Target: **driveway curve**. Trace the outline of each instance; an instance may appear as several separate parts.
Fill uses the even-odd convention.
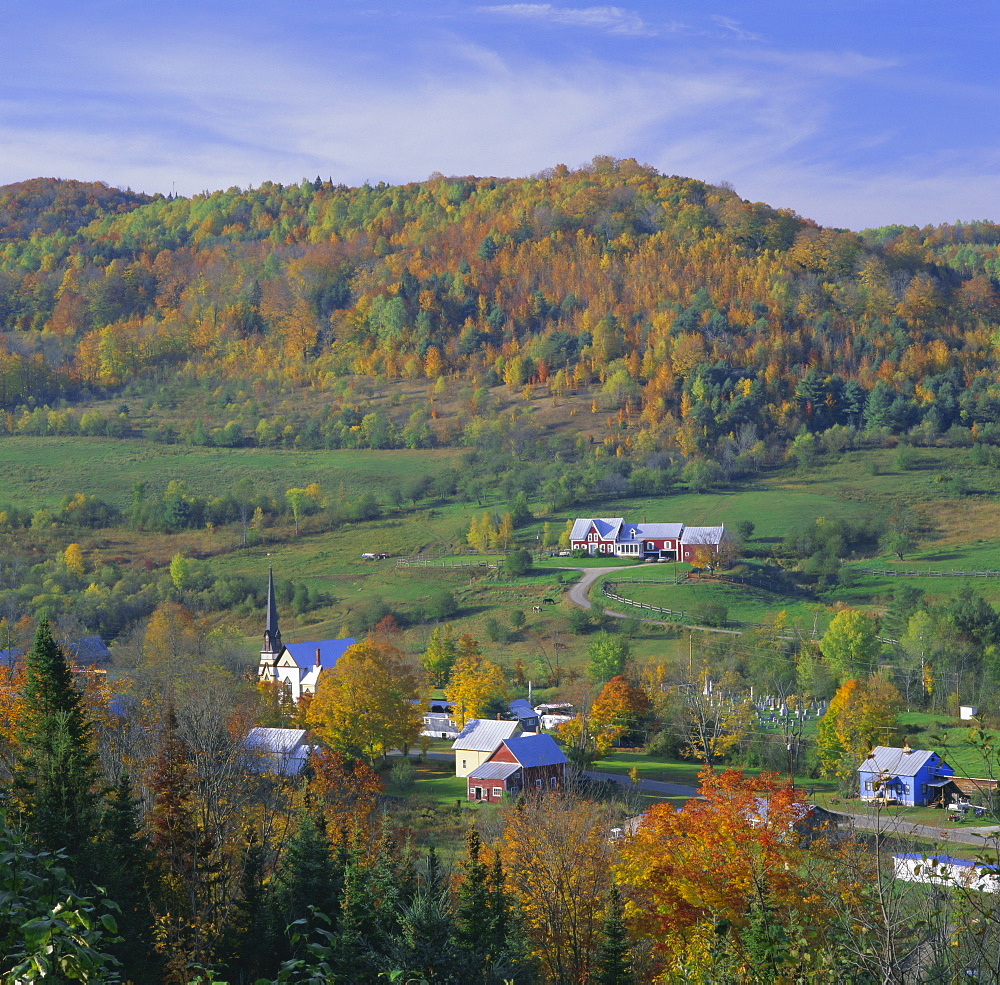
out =
[[[573,584],[567,593],[569,601],[581,608],[589,610],[595,608],[588,597],[589,590],[600,577],[622,571],[621,565],[597,568],[577,568],[568,570],[576,570],[582,573],[580,580]],[[636,618],[638,622],[661,626],[668,620],[664,618],[656,619],[629,615],[610,609],[601,607],[599,611],[607,616],[618,619]],[[730,635],[741,635],[741,631],[703,626],[687,626],[686,629]]]
[[[598,568],[584,568],[574,569],[582,572],[582,578],[571,586],[567,594],[570,601],[581,608],[592,609],[592,604],[588,598],[589,590],[601,576],[613,573],[622,570],[620,566],[611,566]],[[618,615],[618,613],[609,613],[613,615]]]

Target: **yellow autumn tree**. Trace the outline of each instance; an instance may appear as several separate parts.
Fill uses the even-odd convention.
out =
[[[163,602],[156,608],[148,621],[142,647],[142,655],[144,663],[155,666],[179,665],[184,660],[201,655],[203,648],[202,635],[191,612],[182,606],[172,602]]]
[[[819,723],[817,733],[817,747],[823,774],[849,780],[856,778],[858,767],[875,744],[888,744],[895,729],[898,716],[904,706],[902,696],[889,679],[879,672],[865,679],[849,679],[839,688]]]
[[[743,684],[732,675],[726,674],[709,694],[706,674],[697,685],[686,689],[682,696],[684,714],[682,720],[688,739],[683,755],[713,765],[735,748],[752,730],[756,721],[756,711]]]
[[[467,541],[473,549],[481,553],[486,553],[494,546],[496,533],[492,520],[488,512],[483,512],[479,517],[472,520],[466,537]]]
[[[0,765],[9,775],[18,747],[18,730],[24,715],[24,688],[26,680],[26,661],[22,659],[16,661],[0,660]]]
[[[614,821],[609,805],[547,793],[543,797],[533,797],[504,811],[499,849],[506,871],[518,873],[509,885],[516,898],[531,952],[541,969],[540,980],[551,982],[580,982],[590,980],[606,914],[607,900],[611,885],[611,862],[616,849],[608,835]]]
[[[477,648],[465,647],[452,667],[448,684],[445,690],[446,699],[453,704],[462,728],[467,719],[480,717],[490,700],[497,697],[506,697],[507,689],[504,673],[500,667],[480,654]]]
[[[499,548],[505,551],[509,549],[513,542],[514,534],[514,525],[512,516],[510,512],[505,512],[502,516],[496,532],[496,543]]]
[[[82,551],[79,544],[75,543],[70,543],[63,552],[63,562],[68,571],[78,577],[84,576],[84,560]]]
[[[359,752],[371,759],[394,748],[406,749],[419,738],[422,713],[421,696],[423,680],[401,651],[386,640],[369,638],[348,648],[332,669],[323,673],[307,712],[307,721],[328,746],[346,753]]]

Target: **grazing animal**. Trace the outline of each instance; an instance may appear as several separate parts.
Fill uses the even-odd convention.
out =
[[[552,605],[556,604],[555,599],[550,597],[545,597],[547,598],[543,598],[543,603]]]
[[[535,612],[539,612],[539,614],[542,610],[542,608],[540,605],[536,605],[532,607],[532,611]]]

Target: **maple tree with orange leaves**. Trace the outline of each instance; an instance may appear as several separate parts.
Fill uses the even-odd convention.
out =
[[[747,960],[748,950],[741,935],[762,912],[771,913],[774,921],[820,920],[832,927],[828,906],[815,891],[825,853],[822,841],[813,840],[803,794],[771,772],[751,777],[731,768],[720,772],[705,768],[699,775],[699,796],[678,810],[665,803],[651,806],[633,836],[624,843],[614,873],[628,901],[626,910],[631,931],[651,940],[662,974],[677,973],[687,964],[707,961],[718,935],[728,933],[737,961]]]

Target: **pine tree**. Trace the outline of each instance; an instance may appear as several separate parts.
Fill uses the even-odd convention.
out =
[[[495,957],[506,951],[510,943],[513,916],[505,886],[505,879],[500,852],[495,851],[487,882],[487,890],[489,902],[490,930],[487,942],[487,953]]]
[[[211,883],[217,871],[213,838],[200,827],[195,796],[197,776],[188,745],[179,734],[173,706],[168,706],[165,729],[148,783],[154,798],[149,820],[155,854],[163,872],[161,903],[158,918],[159,948],[168,958],[165,978],[178,977],[193,963],[206,963],[214,960],[219,941],[211,920]]]
[[[95,849],[99,825],[100,779],[91,728],[81,694],[75,686],[65,656],[53,638],[47,621],[43,619],[39,624],[32,649],[27,653],[23,716],[18,732],[21,752],[15,764],[13,778],[14,793],[22,808],[25,829],[31,840],[46,850],[65,849],[68,869],[82,888],[94,882],[98,875],[98,861]]]
[[[628,947],[623,920],[623,908],[621,896],[617,886],[613,885],[609,895],[607,915],[603,926],[593,975],[591,981],[596,985],[634,985],[635,980],[628,954]]]
[[[336,972],[344,981],[365,981],[367,973],[372,971],[368,950],[365,946],[365,931],[370,929],[371,905],[368,897],[366,874],[358,852],[351,850],[344,873],[344,884],[334,948],[333,965]]]
[[[439,982],[472,982],[476,977],[474,963],[455,938],[455,925],[446,882],[441,872],[435,849],[432,845],[428,853],[424,878],[414,898],[401,908],[399,920],[399,930],[392,943],[390,954],[390,971],[404,971],[409,974],[418,974],[428,981]]]

